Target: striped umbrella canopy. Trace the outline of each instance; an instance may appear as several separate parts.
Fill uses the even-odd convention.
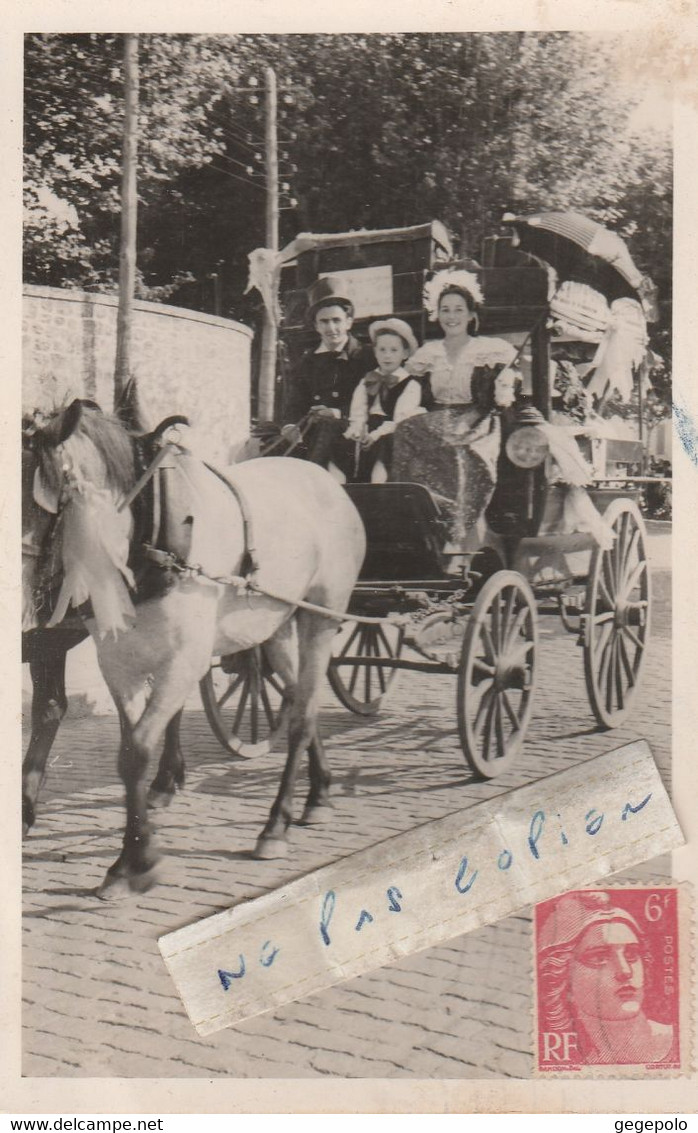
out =
[[[555,269],[560,280],[570,280],[587,284],[603,294],[609,303],[621,297],[641,298],[647,318],[652,319],[653,286],[648,277],[644,277],[633,261],[626,245],[620,237],[602,225],[579,213],[568,211],[564,212],[544,212],[523,216],[505,214],[502,221],[514,228],[521,249],[542,259]]]

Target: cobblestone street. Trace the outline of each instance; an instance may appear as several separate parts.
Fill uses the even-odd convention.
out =
[[[586,699],[581,651],[553,614],[542,615],[538,694],[527,742],[514,770],[494,782],[476,782],[466,767],[455,730],[455,678],[403,673],[397,692],[378,720],[355,718],[339,706],[328,687],[322,719],[333,776],[334,819],[323,828],[294,828],[287,860],[259,862],[249,856],[276,791],[283,754],[278,751],[257,760],[234,760],[222,753],[195,701],[185,716],[182,744],[187,762],[187,782],[168,810],[156,812],[157,837],[165,856],[162,883],[144,895],[111,907],[92,894],[117,854],[122,826],[122,788],[116,773],[118,726],[115,716],[66,720],[59,733],[41,797],[37,825],[24,846],[24,1074],[28,1076],[157,1077],[368,1077],[463,1078],[528,1077],[532,1069],[530,916],[521,914],[204,1039],[192,1029],[157,949],[158,936],[286,883],[291,878],[422,823],[546,776],[640,737],[648,738],[661,771],[669,773],[671,688],[669,536],[651,537],[655,598],[653,635],[643,690],[631,723],[614,732],[598,732]],[[633,872],[636,878],[664,877],[667,862],[659,861]]]

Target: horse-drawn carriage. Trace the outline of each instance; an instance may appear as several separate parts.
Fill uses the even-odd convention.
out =
[[[509,768],[522,746],[533,708],[537,663],[539,608],[558,608],[564,624],[581,646],[589,702],[600,727],[613,727],[625,720],[640,682],[649,633],[650,587],[646,534],[638,506],[638,492],[599,469],[584,495],[604,518],[607,537],[599,539],[597,524],[569,523],[570,491],[550,450],[551,431],[589,457],[594,432],[556,410],[553,354],[572,353],[576,343],[606,362],[591,368],[598,404],[604,402],[610,383],[627,384],[628,373],[609,376],[609,364],[631,366],[637,358],[637,318],[652,317],[652,291],[617,237],[575,213],[508,218],[514,235],[485,241],[479,277],[486,301],[480,311],[481,330],[508,339],[516,348],[523,379],[524,409],[505,430],[496,490],[488,508],[483,536],[459,578],[451,576],[445,551],[447,523],[439,501],[419,483],[349,484],[346,489],[362,517],[369,546],[346,620],[337,633],[328,677],[341,704],[361,716],[376,715],[392,691],[401,670],[457,676],[456,714],[462,750],[474,773],[490,778]],[[247,756],[266,749],[276,738],[283,689],[260,646],[248,652],[218,659],[202,683],[203,702],[214,733],[229,751]],[[390,261],[390,240],[358,233],[334,246],[330,237],[310,238],[298,256],[297,279],[291,282],[290,354],[296,353],[302,331],[301,284],[312,282],[309,274],[349,267],[360,284],[363,270],[369,288],[360,310],[364,318],[395,314],[418,323],[414,294],[405,289],[405,229],[396,242],[403,292],[389,285],[390,263],[378,272],[377,249]],[[423,261],[409,263],[418,286],[444,260],[444,242],[417,228]],[[617,335],[629,314],[634,335],[629,357]],[[376,309],[390,295],[405,294],[405,306]]]
[[[651,318],[651,293],[620,242],[598,225],[567,213],[510,219],[518,241],[489,242],[480,272],[482,328],[511,340],[523,378],[523,397],[507,419],[503,412],[496,482],[476,545],[454,573],[447,543],[448,521],[440,500],[422,483],[347,484],[346,490],[309,461],[265,459],[240,463],[228,474],[209,466],[160,429],[145,438],[92,403],[76,401],[26,432],[26,530],[27,594],[47,553],[52,615],[27,634],[36,689],[31,738],[23,769],[25,827],[31,826],[52,740],[64,708],[63,665],[75,631],[63,618],[71,605],[88,616],[102,672],[118,708],[121,726],[119,770],[127,791],[123,848],[98,891],[106,897],[152,885],[156,859],[148,808],[168,803],[184,777],[178,727],[185,700],[198,679],[210,725],[227,751],[248,756],[267,750],[288,722],[288,755],[279,790],[255,850],[262,858],[285,853],[299,761],[307,751],[311,782],[302,822],[318,822],[328,813],[330,773],[316,721],[325,672],[342,704],[361,716],[377,714],[402,670],[457,676],[456,714],[463,753],[476,775],[494,777],[509,767],[522,747],[534,704],[539,610],[554,604],[582,646],[587,689],[598,724],[611,728],[625,719],[640,683],[649,633],[650,587],[645,530],[633,492],[599,476],[590,484],[580,452],[594,431],[578,417],[557,419],[550,356],[578,338],[596,351],[584,392],[594,388],[600,406],[609,387],[625,384],[644,344],[645,314]],[[427,257],[443,248],[419,232]],[[157,774],[148,788],[148,763],[159,758]],[[386,294],[369,275],[374,303]],[[422,280],[443,258],[422,267]],[[369,308],[365,315],[403,313]]]

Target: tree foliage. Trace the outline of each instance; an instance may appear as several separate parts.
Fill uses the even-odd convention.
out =
[[[590,214],[627,236],[636,263],[658,281],[664,303],[658,350],[668,353],[671,267],[671,158],[667,140],[632,132],[633,104],[614,82],[613,41],[566,32],[458,35],[435,34],[176,36],[140,36],[141,106],[139,129],[139,264],[142,293],[210,311],[214,302],[213,273],[222,281],[223,313],[241,316],[248,251],[264,243],[263,128],[262,68],[271,63],[279,80],[281,175],[299,207],[282,211],[282,243],[301,230],[324,231],[412,224],[439,217],[451,229],[464,253],[477,256],[482,236],[497,230],[503,212],[570,207]],[[119,185],[122,105],[120,36],[27,36],[25,272],[29,281],[93,288],[113,288],[117,272]]]

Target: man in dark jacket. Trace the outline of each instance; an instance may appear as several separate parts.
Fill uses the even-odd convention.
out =
[[[372,348],[360,344],[350,333],[355,309],[340,278],[326,277],[316,281],[308,292],[308,318],[320,337],[320,344],[303,355],[285,390],[282,433],[291,443],[299,439],[298,422],[309,413],[311,424],[305,435],[306,458],[327,468],[333,463],[348,479],[352,474],[355,446],[343,436],[348,426],[348,413],[353,392],[361,378],[376,365]]]

